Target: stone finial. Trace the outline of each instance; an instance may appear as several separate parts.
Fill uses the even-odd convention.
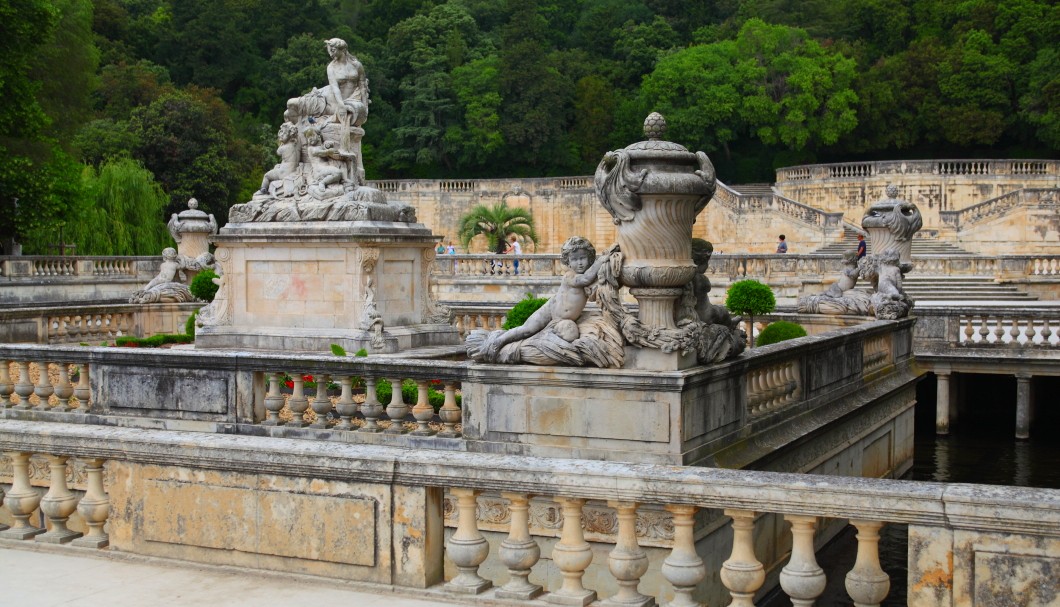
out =
[[[888,184],[885,189],[886,196],[892,199],[897,198],[899,193],[899,189],[896,185],[892,184]]]
[[[197,200],[198,199],[192,198],[188,201],[187,205],[189,209],[193,210],[197,210],[199,204]]]
[[[657,112],[653,112],[646,117],[644,124],[644,135],[650,140],[661,140],[665,134],[667,129],[666,121],[663,115]]]

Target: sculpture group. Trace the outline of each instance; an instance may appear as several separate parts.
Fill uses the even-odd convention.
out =
[[[901,279],[913,268],[910,258],[912,239],[924,224],[919,209],[909,201],[898,199],[898,187],[889,184],[886,190],[886,198],[875,203],[867,210],[861,225],[869,234],[874,252],[859,259],[852,252],[844,257],[844,270],[836,282],[824,293],[798,298],[798,311],[802,313],[873,316],[879,319],[892,320],[907,317],[915,302],[904,292]],[[871,290],[866,292],[855,288],[859,278],[870,282]]]
[[[694,154],[677,144],[662,140],[666,120],[655,112],[644,121],[647,140],[607,154],[598,167],[595,178],[596,194],[618,226],[618,243],[598,257],[592,244],[582,237],[572,237],[564,243],[560,257],[568,269],[555,296],[521,326],[508,331],[471,331],[466,341],[468,355],[480,362],[611,367],[630,366],[632,355],[653,369],[680,368],[688,364],[716,362],[738,355],[744,349],[745,337],[726,310],[709,302],[710,281],[704,276],[712,250],[708,242],[692,240],[691,231],[696,215],[706,206],[716,190],[715,170],[704,152]],[[621,288],[628,288],[641,306],[636,315],[627,310],[620,297]],[[600,310],[587,310],[588,301],[596,301]]]
[[[367,77],[363,65],[349,51],[345,41],[335,38],[325,42],[331,61],[326,68],[328,84],[299,97],[288,100],[283,122],[277,133],[279,162],[264,175],[261,186],[250,202],[230,208],[229,218],[232,223],[314,221],[382,221],[415,222],[415,209],[408,205],[388,203],[384,192],[366,185],[361,145],[370,102]]]
[[[163,260],[158,275],[143,288],[134,292],[130,297],[130,303],[147,304],[153,303],[190,302],[196,299],[187,286],[196,273],[207,269],[214,270],[219,269],[212,254],[208,252],[206,237],[217,232],[218,226],[215,217],[197,209],[199,204],[194,198],[188,201],[188,209],[178,214],[173,214],[167,225],[170,233],[180,250],[169,247],[165,248],[162,253]]]

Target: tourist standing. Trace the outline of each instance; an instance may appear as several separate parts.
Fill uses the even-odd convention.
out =
[[[866,256],[867,252],[867,246],[864,237],[864,235],[859,233],[857,236],[857,248],[856,259],[860,259]]]
[[[786,242],[786,236],[783,234],[779,235],[779,240],[776,249],[776,254],[786,254],[788,251],[788,246]]]

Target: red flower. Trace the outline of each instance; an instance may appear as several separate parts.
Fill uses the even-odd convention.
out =
[[[288,380],[284,382],[285,386],[289,388],[293,388],[294,383],[293,380]]]
[[[314,379],[312,375],[308,374],[302,376],[303,381],[307,382],[314,381]]]

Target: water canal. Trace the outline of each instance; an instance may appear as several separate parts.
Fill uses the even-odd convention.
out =
[[[1016,381],[1014,377],[995,375],[962,375],[958,394],[958,422],[949,436],[936,436],[934,423],[936,381],[930,374],[917,388],[914,465],[906,479],[927,481],[1037,487],[1060,489],[1060,378],[1033,378],[1035,413],[1030,439],[1021,441],[1014,438]],[[852,604],[844,589],[844,577],[854,563],[856,552],[855,529],[848,527],[818,554],[818,561],[827,574],[828,586],[816,604],[820,607],[848,607]],[[890,525],[882,529],[880,546],[881,564],[891,578],[891,591],[882,605],[886,607],[906,606],[907,554],[906,526]],[[778,590],[759,603],[759,607],[788,607],[792,602]]]

